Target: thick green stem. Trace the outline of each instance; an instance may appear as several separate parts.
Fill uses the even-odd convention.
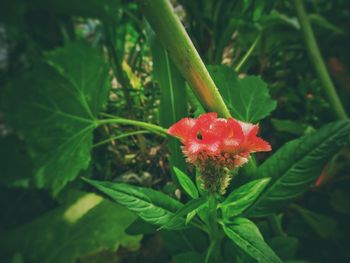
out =
[[[303,0],[294,0],[294,3],[299,21],[304,37],[308,53],[313,64],[315,70],[318,76],[320,83],[335,114],[339,119],[348,119],[347,115],[341,102],[335,88],[328,72],[326,66],[322,57],[311,26],[306,12],[303,4]]]
[[[205,66],[181,22],[174,12],[173,8],[168,0],[138,0],[142,11],[148,21],[151,25],[161,42],[168,52],[173,61],[192,88],[206,110],[218,112],[222,117],[230,117],[230,114],[220,94],[217,89],[215,84]]]

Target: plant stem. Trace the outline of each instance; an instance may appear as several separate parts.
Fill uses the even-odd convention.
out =
[[[301,27],[306,45],[308,53],[317,75],[320,81],[320,83],[335,114],[339,119],[346,119],[348,118],[346,113],[337,93],[333,83],[327,70],[326,66],[322,57],[311,26],[306,12],[303,4],[303,0],[294,0],[296,11]]]
[[[130,111],[132,108],[132,101],[129,89],[130,85],[129,81],[122,68],[122,63],[123,59],[119,57],[117,52],[115,48],[115,45],[113,37],[113,33],[115,30],[114,24],[106,23],[106,21],[103,25],[106,38],[106,45],[109,56],[114,74],[118,81],[120,82],[122,89],[126,102],[127,107]]]
[[[253,43],[248,50],[244,56],[235,68],[235,71],[238,72],[240,71],[242,67],[248,59],[254,50],[261,38],[261,34],[259,34]]]
[[[219,242],[219,230],[217,220],[217,207],[218,203],[217,200],[216,195],[211,193],[208,198],[208,207],[209,205],[208,214],[209,212],[208,219],[208,225],[209,231],[210,245],[208,249],[206,257],[205,262],[209,262],[211,256],[214,252],[215,248]]]
[[[149,133],[149,131],[139,130],[141,131],[137,131],[121,134],[122,135],[112,136],[109,138],[99,142],[93,145],[93,147],[97,147],[99,146],[107,143],[113,141],[130,136],[141,134]]]
[[[157,134],[163,137],[166,137],[167,135],[167,129],[164,128],[157,125],[152,124],[140,121],[133,120],[121,118],[119,118],[113,117],[115,118],[99,120],[97,121],[97,125],[111,124],[115,124],[130,125],[141,127],[152,132]]]
[[[207,110],[216,112],[223,117],[230,117],[230,114],[217,88],[192,42],[181,22],[174,12],[173,8],[168,0],[138,0],[142,11],[148,21],[151,25],[164,47],[168,50],[170,56],[174,63],[193,89],[196,95],[206,109]]]

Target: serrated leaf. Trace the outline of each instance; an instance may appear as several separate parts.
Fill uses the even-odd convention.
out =
[[[181,203],[162,193],[151,189],[120,183],[105,182],[87,179],[83,179],[87,182],[119,203],[135,213],[144,220],[149,223],[161,226],[165,225],[182,206]],[[184,224],[184,220],[176,220],[176,226],[179,227]],[[173,226],[175,226],[175,222],[174,222]]]
[[[249,220],[245,218],[237,218],[229,224],[223,225],[223,229],[226,235],[241,249],[246,253],[255,259],[260,263],[282,263],[282,261],[265,242],[259,230],[254,223]]]
[[[242,121],[255,123],[269,115],[276,107],[276,102],[270,98],[269,92],[266,84],[260,77],[254,76],[249,76],[242,79],[239,79],[233,69],[222,65],[220,66],[209,66],[208,69],[211,75],[227,105],[233,117]]]
[[[180,184],[187,194],[194,199],[197,198],[198,198],[199,194],[197,189],[195,185],[189,177],[179,169],[177,167],[173,167],[173,169],[175,173]]]
[[[346,142],[350,133],[350,120],[345,120],[329,124],[317,131],[313,133],[288,143],[281,148],[258,168],[257,173],[259,177],[272,177],[271,183],[256,202],[247,210],[247,215],[257,217],[267,215],[277,211],[304,193],[312,182],[318,177],[325,164]]]
[[[194,199],[190,201],[183,206],[170,218],[168,222],[161,227],[161,228],[172,229],[178,225],[178,221],[188,214],[194,211],[207,201],[205,197],[201,197],[201,198]]]
[[[262,178],[264,179],[259,179],[248,183],[231,192],[224,202],[219,205],[223,213],[226,217],[231,217],[236,216],[240,214],[246,210],[258,197],[268,184],[271,178]]]
[[[55,195],[69,182],[76,178],[80,171],[87,168],[90,161],[90,152],[92,145],[92,133],[96,126],[96,117],[107,98],[108,91],[107,80],[108,70],[103,58],[98,50],[82,43],[72,43],[64,47],[57,49],[47,54],[47,59],[52,66],[43,63],[37,66],[30,72],[18,77],[8,88],[4,95],[4,104],[7,116],[11,123],[24,137],[34,161],[35,169],[34,173],[36,186],[40,188],[49,188]]]
[[[136,216],[126,209],[121,206],[104,199],[102,197],[92,193],[88,193],[79,196],[79,198],[73,201],[52,210],[34,219],[30,222],[2,234],[0,254],[20,254],[25,262],[65,263],[75,263],[77,259],[92,253],[107,250],[116,251],[120,245],[130,249],[138,249],[141,236],[130,236],[125,234],[125,230],[135,218]]]

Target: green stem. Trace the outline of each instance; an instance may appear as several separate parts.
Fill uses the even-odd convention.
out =
[[[259,34],[253,43],[244,56],[235,68],[235,71],[238,72],[240,71],[242,67],[246,62],[254,50],[261,38],[261,34]]]
[[[113,117],[115,118],[99,120],[97,121],[97,125],[111,124],[115,124],[130,125],[141,127],[152,132],[157,134],[163,137],[166,137],[167,135],[167,129],[164,128],[157,125],[152,124],[140,121],[131,120],[129,119],[119,118]]]
[[[230,114],[215,84],[193,44],[184,27],[174,12],[173,8],[168,0],[138,0],[142,11],[148,21],[151,25],[164,47],[168,50],[169,54],[173,61],[192,88],[206,110],[218,112],[222,117],[230,117]]]
[[[337,93],[333,83],[327,70],[326,66],[322,57],[312,29],[306,12],[303,4],[303,0],[294,0],[296,11],[303,34],[309,56],[313,64],[315,70],[320,81],[320,83],[335,114],[339,119],[346,119],[348,118],[346,113]]]
[[[115,48],[115,44],[112,36],[115,31],[115,25],[104,22],[103,26],[106,38],[106,45],[109,56],[114,74],[118,81],[120,82],[125,99],[128,110],[132,108],[132,100],[129,89],[130,85],[128,78],[125,74],[123,69],[122,68],[122,63],[123,59],[119,57],[117,52]]]
[[[93,145],[93,147],[97,147],[104,144],[123,138],[135,135],[149,133],[149,131],[139,130],[141,131],[136,131],[122,134],[117,136],[113,136],[109,138],[99,142]]]
[[[208,225],[209,231],[210,245],[208,249],[206,257],[205,262],[209,262],[211,256],[214,252],[215,248],[220,241],[219,234],[219,230],[217,220],[217,208],[218,204],[217,199],[215,194],[209,194],[208,203],[209,208],[208,211]],[[217,254],[213,256],[217,257]]]
[[[217,244],[217,240],[211,240],[211,241],[206,254],[205,263],[209,263],[210,262],[210,258],[213,253],[214,249]]]

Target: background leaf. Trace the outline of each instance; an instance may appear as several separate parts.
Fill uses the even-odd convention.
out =
[[[90,152],[92,145],[92,132],[96,126],[96,117],[107,98],[108,88],[107,81],[107,67],[99,51],[83,43],[72,43],[48,53],[46,57],[51,66],[44,64],[37,65],[32,71],[21,76],[10,85],[4,95],[4,103],[8,117],[12,124],[24,137],[30,149],[31,156],[34,160],[35,172],[35,182],[38,188],[50,188],[55,195],[69,182],[76,178],[80,171],[87,168],[90,160]]]
[[[232,217],[238,215],[248,208],[256,199],[259,195],[265,188],[268,184],[271,178],[264,178],[262,179],[254,180],[238,188],[231,192],[224,202],[220,204],[220,208],[221,208],[226,217]]]
[[[125,234],[125,230],[135,218],[135,215],[119,205],[113,203],[93,193],[79,194],[78,198],[75,198],[65,205],[49,211],[28,223],[2,234],[0,250],[2,255],[12,255],[16,253],[20,254],[25,262],[35,262],[58,263],[64,262],[73,263],[79,258],[85,255],[108,249],[114,251],[121,245],[126,248],[133,249],[138,249],[141,236],[130,236]]]
[[[172,217],[175,212],[182,207],[181,203],[162,193],[154,190],[120,183],[103,182],[87,179],[83,179],[110,197],[117,202],[135,213],[147,222],[161,226],[167,223]],[[177,222],[177,226],[183,224],[183,220]]]
[[[291,202],[305,192],[313,181],[319,176],[322,169],[326,162],[345,144],[350,132],[350,120],[345,120],[329,124],[317,131],[313,133],[288,143],[280,149],[260,166],[257,171],[259,177],[272,177],[271,183],[252,207],[246,212],[250,216],[264,216],[277,211],[287,204]]]
[[[181,119],[187,116],[187,110],[186,87],[184,78],[173,64],[169,57],[167,52],[154,35],[154,32],[150,33],[153,64],[153,75],[160,88],[160,103],[159,114],[161,127],[169,127]],[[180,142],[174,138],[169,138],[168,147],[170,152],[169,161],[171,166],[175,166],[185,171],[187,168],[180,146]]]
[[[260,77],[254,76],[249,76],[242,79],[239,79],[233,69],[225,66],[209,66],[208,69],[221,94],[230,110],[233,117],[242,121],[255,123],[269,115],[276,107],[276,102],[270,98],[269,92],[266,84]]]
[[[260,263],[280,263],[282,262],[269,246],[264,241],[259,230],[254,223],[249,220],[245,218],[238,218],[228,225],[224,225],[223,229],[226,235],[240,248],[249,255],[255,259]]]

